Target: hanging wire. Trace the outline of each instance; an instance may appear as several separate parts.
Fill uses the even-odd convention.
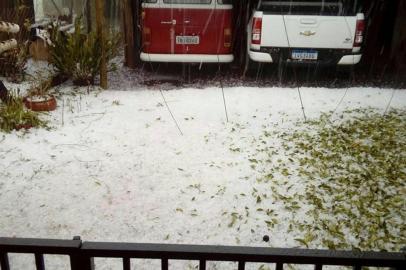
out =
[[[294,67],[294,71],[296,84],[297,89],[301,105],[301,107],[305,123],[307,120],[307,118],[305,113],[304,104],[303,102],[301,93],[300,88],[298,81],[296,69],[296,67]],[[288,44],[289,49],[291,49],[288,33],[286,24],[284,16],[282,16],[283,21],[284,25],[285,32]]]
[[[305,123],[307,120],[307,118],[305,113],[304,104],[303,102],[301,93],[297,78],[297,75],[296,68],[294,68],[294,72],[295,76],[297,89],[301,105],[301,107]]]
[[[331,114],[329,120],[330,123],[332,119],[332,118],[339,107],[343,101],[347,94],[353,80],[354,76],[355,75],[353,65],[351,68],[351,72],[349,78],[348,84],[345,91],[343,95],[339,101],[335,108]],[[345,16],[343,17],[347,27],[348,32],[351,36],[351,29],[346,17]],[[355,58],[353,54],[352,56],[353,60],[353,64],[355,62]]]
[[[228,124],[229,121],[227,107],[226,102],[224,90],[222,79],[220,79],[220,83],[222,91],[223,101],[225,112],[225,114],[226,118]]]
[[[333,111],[330,116],[329,120],[331,123],[331,120],[336,111],[339,107],[347,94],[347,93],[349,89],[349,87],[347,87],[343,95]]]
[[[391,97],[387,105],[383,114],[384,117],[387,113],[390,107],[394,96],[396,91],[396,89],[393,89]]]
[[[227,124],[229,121],[227,106],[224,90],[224,88],[221,73],[221,67],[220,63],[219,56],[217,56],[218,62],[218,70],[216,78],[217,77],[218,77],[220,82],[220,86],[222,91],[222,95],[224,108],[226,118]]]
[[[179,130],[181,136],[183,136],[183,133],[180,127],[171,110],[169,106],[163,93],[162,89],[159,89],[160,92],[167,109],[169,112],[173,120],[176,125],[178,130]]]

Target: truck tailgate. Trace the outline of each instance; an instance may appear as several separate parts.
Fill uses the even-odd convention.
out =
[[[319,16],[297,15],[270,15],[264,14],[263,19],[263,24],[261,46],[270,47],[314,48],[352,49],[353,45],[357,18],[354,16]]]
[[[332,16],[310,16],[288,15],[284,15],[290,46],[293,47],[330,48],[345,49],[351,49],[353,45],[355,33],[356,21],[356,17]]]

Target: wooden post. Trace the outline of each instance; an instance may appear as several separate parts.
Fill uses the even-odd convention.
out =
[[[92,0],[86,0],[85,12],[86,16],[87,30],[88,35],[92,30],[92,18],[91,7],[91,3],[90,1]]]
[[[140,12],[141,12],[139,8],[140,4],[140,0],[121,0],[122,20],[122,26],[125,45],[125,65],[131,68],[135,68],[139,61],[139,49],[141,41],[140,35],[140,31],[138,28]]]
[[[107,69],[105,41],[104,20],[104,0],[95,0],[96,14],[96,19],[97,35],[100,43],[101,49],[101,53],[100,74],[100,85],[103,89],[107,89],[108,85],[107,78]]]
[[[406,31],[405,27],[406,21],[406,1],[398,1],[397,16],[395,25],[394,34],[392,41],[392,48],[391,55],[392,63],[398,78],[403,77],[403,81],[406,73],[406,64],[404,60],[406,57]]]

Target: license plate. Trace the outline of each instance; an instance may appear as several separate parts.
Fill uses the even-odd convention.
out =
[[[199,36],[176,36],[176,44],[198,44],[200,43],[200,39]]]
[[[317,60],[318,58],[318,52],[313,50],[293,50],[292,53],[292,59],[297,60]]]

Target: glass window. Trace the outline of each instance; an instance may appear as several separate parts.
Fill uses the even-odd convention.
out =
[[[218,2],[218,4],[232,4],[232,0],[217,0]]]
[[[158,1],[156,0],[142,0],[142,2],[147,3],[155,3]]]
[[[211,0],[165,0],[162,2],[169,4],[210,4],[211,2]]]

